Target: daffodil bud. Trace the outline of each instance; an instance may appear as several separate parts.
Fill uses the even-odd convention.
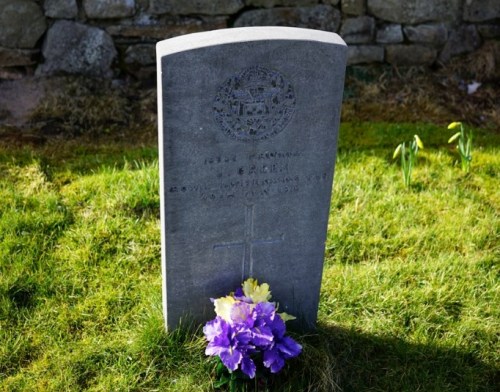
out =
[[[414,137],[418,147],[421,149],[424,149],[424,146],[421,140],[418,135],[414,135]]]
[[[448,129],[455,129],[461,126],[463,124],[460,122],[453,122],[448,125]]]
[[[393,159],[395,159],[399,154],[401,150],[402,146],[402,144],[399,144],[395,150],[393,154]]]

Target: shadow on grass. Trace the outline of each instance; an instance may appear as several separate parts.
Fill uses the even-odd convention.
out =
[[[395,337],[375,336],[335,327],[320,325],[315,333],[300,339],[304,346],[304,355],[293,362],[287,372],[289,377],[299,373],[303,385],[301,390],[320,391],[458,391],[497,391],[500,384],[500,371],[477,358],[472,349],[467,353],[456,349],[439,347],[439,341],[428,345],[411,343]]]
[[[276,392],[293,391],[335,392],[386,391],[437,391],[473,391],[496,392],[500,381],[500,371],[493,366],[486,363],[476,356],[473,347],[467,352],[456,349],[440,347],[438,341],[431,344],[415,344],[396,337],[371,335],[352,330],[320,324],[317,330],[305,335],[292,334],[303,346],[303,352],[299,357],[290,360],[282,372],[259,380],[248,380],[246,391]],[[196,377],[211,378],[216,381],[214,362],[203,355],[205,344],[200,329],[182,328],[166,333],[156,327],[156,333],[148,334],[150,338],[156,336],[142,347],[141,352],[154,360],[157,371],[154,380],[149,380],[148,387],[179,377],[184,372],[191,374],[197,373]]]

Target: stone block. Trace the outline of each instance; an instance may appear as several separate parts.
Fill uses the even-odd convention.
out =
[[[18,49],[6,48],[0,47],[0,67],[26,66],[36,64],[38,55],[41,52],[37,49]]]
[[[400,24],[387,24],[382,26],[377,30],[376,37],[376,43],[395,44],[400,43],[404,41],[403,31]]]
[[[359,17],[346,19],[342,25],[340,30],[340,34],[346,43],[350,44],[369,43],[373,41],[375,30],[375,19],[371,17],[367,16],[361,16]]]
[[[475,22],[481,22],[488,21],[500,18],[500,0],[466,0],[464,7],[463,19],[466,21]]]
[[[366,10],[366,0],[342,0],[341,3],[341,9],[344,14],[360,16],[365,14]]]
[[[432,21],[459,21],[461,17],[461,0],[407,0],[403,1],[399,0],[367,0],[368,12],[380,19],[396,23],[407,24],[414,24]]]
[[[348,65],[360,64],[367,63],[379,63],[384,61],[384,48],[380,46],[372,45],[352,45],[348,47]]]
[[[244,7],[244,3],[243,0],[212,0],[208,1],[190,0],[150,0],[149,12],[156,15],[160,14],[187,15],[231,15],[236,13]]]
[[[80,23],[64,20],[56,21],[49,30],[43,46],[42,53],[46,61],[38,67],[37,74],[47,74],[51,75],[60,73],[77,74],[100,77],[112,77],[111,65],[117,53],[110,35],[104,31],[96,27],[91,27]]]
[[[271,8],[277,6],[305,6],[318,4],[320,0],[246,0],[244,5],[256,7]]]
[[[437,50],[426,46],[414,44],[416,45],[390,45],[386,47],[386,61],[392,65],[403,66],[426,65],[432,65],[435,61],[437,57]]]
[[[155,64],[156,59],[155,54],[155,44],[136,44],[138,45],[133,45],[127,48],[125,52],[124,62],[129,65],[139,65],[143,66]]]
[[[0,46],[11,48],[31,49],[35,47],[38,41],[45,31],[47,27],[46,20],[42,10],[38,4],[34,1],[28,0],[0,0]]]
[[[464,25],[450,32],[448,40],[439,56],[439,60],[442,62],[447,62],[453,57],[472,52],[481,46],[482,41],[475,25]]]
[[[10,80],[20,80],[25,78],[26,74],[25,70],[14,67],[0,67],[0,81],[3,80],[9,81]],[[10,112],[6,109],[2,108],[0,111],[0,124],[4,118],[10,116]],[[2,106],[2,102],[0,102],[0,106]]]
[[[227,27],[227,20],[223,17],[217,17],[213,19],[201,21],[197,19],[181,20],[163,25],[115,25],[107,27],[106,30],[113,37],[129,39],[145,39],[155,41],[192,33],[219,29]]]
[[[132,16],[135,12],[135,0],[83,0],[83,7],[87,16],[93,19],[102,19],[119,18]]]
[[[484,38],[496,38],[500,37],[500,24],[487,24],[483,25],[477,25],[477,29],[480,35]]]
[[[52,18],[68,19],[72,19],[77,17],[78,13],[78,8],[76,0],[45,0],[44,3],[45,15]]]
[[[318,5],[313,7],[281,8],[252,10],[245,12],[235,21],[234,27],[255,26],[287,26],[307,28],[334,32],[338,30],[340,23],[340,11],[329,5]]]
[[[405,26],[404,31],[405,35],[410,42],[417,43],[431,44],[437,46],[441,46],[445,44],[448,38],[448,31],[445,25],[441,23],[442,24],[425,24],[414,26]]]

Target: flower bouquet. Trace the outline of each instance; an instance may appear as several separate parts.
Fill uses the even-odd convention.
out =
[[[300,354],[302,347],[294,339],[285,335],[286,331],[285,321],[295,318],[285,313],[277,313],[276,303],[270,302],[271,296],[268,284],[264,283],[259,285],[257,280],[250,278],[243,283],[241,288],[227,296],[212,300],[215,306],[216,318],[210,321],[204,326],[203,331],[208,342],[205,353],[210,356],[216,356],[220,359],[218,370],[221,379],[218,386],[230,383],[230,390],[234,390],[236,379],[252,379],[256,377],[257,372],[267,371],[273,373],[279,372],[285,366],[285,360],[295,357]],[[227,369],[229,377],[221,371]]]

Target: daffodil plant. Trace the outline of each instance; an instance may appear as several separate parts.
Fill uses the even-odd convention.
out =
[[[259,285],[257,280],[250,278],[243,283],[241,287],[229,295],[213,300],[216,315],[215,319],[210,321],[204,326],[203,331],[208,342],[206,350],[207,355],[217,357],[218,364],[215,369],[220,381],[215,385],[219,387],[228,384],[230,391],[246,390],[245,382],[253,378],[257,384],[256,376],[265,372],[277,373],[285,366],[285,360],[295,357],[300,354],[302,347],[293,339],[286,335],[285,321],[295,318],[285,313],[278,313],[276,303],[270,302],[271,294],[268,284],[264,283]]]
[[[459,153],[461,160],[461,166],[463,171],[469,174],[472,158],[472,133],[471,129],[466,135],[463,124],[460,122],[453,122],[448,125],[448,129],[453,130],[458,128],[461,129],[449,138],[448,143],[452,143],[457,141],[457,149]]]
[[[400,155],[401,157],[401,165],[404,183],[409,188],[411,184],[411,179],[413,167],[415,166],[417,154],[419,149],[423,149],[424,145],[418,135],[414,135],[414,139],[409,142],[404,142],[398,145],[393,155],[393,159]]]

